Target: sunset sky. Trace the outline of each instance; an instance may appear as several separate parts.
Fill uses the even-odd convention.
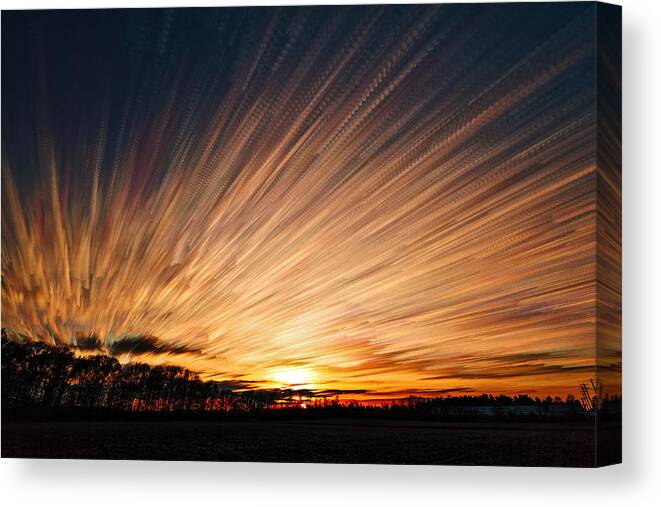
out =
[[[596,209],[594,4],[551,4],[297,8],[2,12],[2,326],[16,333],[77,348],[82,353],[109,353],[124,361],[178,364],[211,378],[257,387],[296,385],[352,397],[377,398],[469,392],[567,394],[596,373]],[[600,369],[620,374],[621,348],[613,330],[602,344]],[[82,338],[94,333],[100,342]]]

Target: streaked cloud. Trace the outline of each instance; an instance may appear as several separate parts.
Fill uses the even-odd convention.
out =
[[[113,355],[130,354],[148,362],[172,361],[216,379],[274,387],[282,369],[298,368],[317,390],[333,393],[441,393],[467,389],[492,392],[569,392],[595,371],[595,209],[593,8],[586,4],[502,6],[471,5],[254,9],[73,11],[67,14],[3,13],[3,39],[12,43],[3,51],[2,298],[3,325],[30,336],[96,351],[102,344]],[[618,353],[616,340],[605,343],[604,356]]]

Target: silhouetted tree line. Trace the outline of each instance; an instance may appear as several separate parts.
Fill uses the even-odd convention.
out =
[[[104,408],[129,412],[138,411],[245,411],[272,406],[283,393],[267,390],[235,392],[223,382],[201,381],[196,373],[178,366],[152,366],[141,363],[120,364],[117,359],[104,355],[76,356],[68,347],[52,346],[36,341],[15,341],[2,337],[2,405],[8,408],[19,406]]]
[[[564,415],[581,413],[581,405],[570,395],[564,400],[557,398],[532,398],[525,394],[512,397],[501,395],[467,395],[430,398],[412,397],[389,404],[372,405],[353,402],[343,402],[326,394],[308,390],[270,389],[234,390],[227,382],[202,381],[196,373],[178,366],[152,366],[140,363],[120,364],[117,359],[104,355],[77,356],[67,347],[49,345],[36,341],[17,341],[2,337],[2,403],[4,412],[23,408],[58,409],[75,408],[98,409],[128,413],[162,412],[258,414],[278,417],[301,416],[313,418],[343,417],[437,418],[447,416],[512,415],[505,407],[538,407],[537,415],[542,415],[553,407],[564,407]],[[604,401],[605,409],[619,407],[620,399],[614,397]],[[468,407],[491,407],[489,414],[467,410]]]

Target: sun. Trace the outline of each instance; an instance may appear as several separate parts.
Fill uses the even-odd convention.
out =
[[[308,368],[302,367],[284,367],[274,370],[272,377],[274,381],[285,386],[303,388],[307,388],[311,387],[313,380],[313,374]]]

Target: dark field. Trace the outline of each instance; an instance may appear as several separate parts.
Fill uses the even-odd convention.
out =
[[[442,423],[399,421],[345,421],[212,422],[204,421],[160,422],[7,422],[2,424],[2,457],[96,459],[306,462],[345,463],[478,465],[595,467],[594,428],[588,422],[520,423],[499,422],[471,423]],[[608,443],[611,456],[601,456],[600,462],[619,461],[620,434],[616,427],[604,427],[602,436]]]

